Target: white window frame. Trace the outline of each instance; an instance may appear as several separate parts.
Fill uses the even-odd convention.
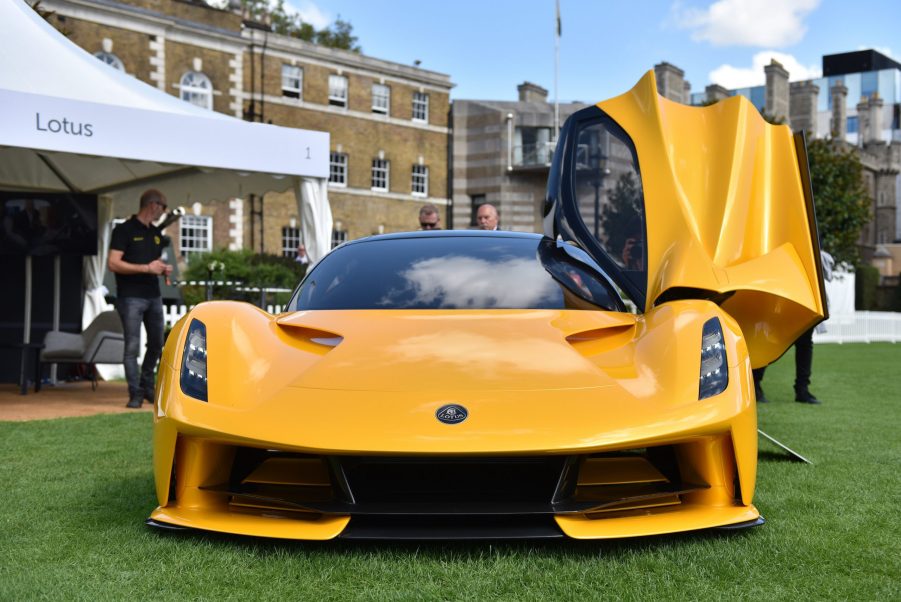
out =
[[[295,258],[297,257],[297,250],[301,242],[301,227],[282,226],[282,256],[286,257]]]
[[[184,215],[179,222],[179,251],[181,256],[189,259],[191,255],[212,251],[213,218],[208,216]]]
[[[388,192],[390,185],[390,160],[376,158],[372,160],[371,179],[371,190],[378,192]],[[383,181],[383,186],[378,185]]]
[[[390,101],[391,91],[389,86],[381,83],[374,83],[372,86],[372,105],[371,109],[373,113],[388,115],[390,114]]]
[[[213,108],[213,87],[210,78],[202,72],[194,71],[188,71],[182,77],[180,81],[180,98],[185,101],[200,107],[210,110]]]
[[[338,230],[336,229],[332,231],[331,244],[331,248],[333,249],[348,240],[348,234],[346,230]]]
[[[303,100],[303,68],[299,66],[283,63],[282,66],[282,95],[288,97]]]
[[[427,123],[429,118],[429,95],[426,93],[418,92],[414,92],[412,99],[412,121]]]
[[[347,187],[348,162],[348,156],[346,153],[330,152],[329,175],[329,185],[336,187]]]
[[[329,97],[328,95],[329,104],[333,106],[347,107],[348,103],[348,80],[346,76],[331,74],[329,77]]]
[[[93,56],[102,62],[120,71],[125,72],[124,64],[119,57],[112,53],[104,51],[95,52]]]
[[[412,166],[411,181],[411,192],[412,196],[421,197],[428,197],[429,175],[429,168],[425,165],[415,164]]]

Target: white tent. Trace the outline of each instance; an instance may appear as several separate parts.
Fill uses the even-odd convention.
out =
[[[97,60],[60,34],[21,0],[1,0],[0,5],[0,161],[0,189],[79,192],[101,195],[100,220],[111,217],[111,203],[119,197],[135,203],[141,192],[150,187],[160,188],[174,204],[188,199],[204,201],[293,189],[297,196],[304,240],[312,260],[317,261],[330,247],[332,221],[327,196],[329,137],[327,133],[249,123],[189,104]],[[86,314],[94,314],[105,261],[104,256],[85,259]],[[105,253],[107,240],[101,240],[98,247]]]

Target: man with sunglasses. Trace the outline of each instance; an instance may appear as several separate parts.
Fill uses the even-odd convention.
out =
[[[160,259],[165,245],[163,235],[154,224],[167,210],[166,198],[159,190],[149,189],[140,197],[139,213],[115,227],[112,234],[107,267],[116,275],[117,297],[116,308],[122,321],[125,341],[124,364],[129,391],[129,400],[126,406],[130,408],[140,408],[144,400],[152,403],[154,390],[156,365],[161,355],[163,344],[163,312],[159,277],[171,275],[172,267]],[[142,322],[147,330],[147,344],[143,364],[139,370],[137,359],[139,354],[141,327]]]
[[[433,204],[427,204],[421,207],[419,214],[420,230],[440,230],[440,216],[438,208]]]

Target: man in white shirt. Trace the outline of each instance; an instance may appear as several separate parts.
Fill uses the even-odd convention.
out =
[[[491,203],[485,203],[480,205],[477,211],[477,219],[478,229],[483,230],[498,230],[499,216],[497,209]]]

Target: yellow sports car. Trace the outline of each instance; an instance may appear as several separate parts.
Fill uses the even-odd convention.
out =
[[[769,126],[747,100],[737,96],[700,109],[660,98],[650,72],[630,92],[574,114],[562,128],[544,202],[545,236],[507,232],[423,232],[378,236],[342,245],[314,266],[296,290],[285,314],[271,315],[245,303],[201,303],[174,327],[165,346],[155,403],[154,470],[159,505],[147,521],[154,526],[306,540],[341,538],[612,538],[760,524],[763,518],[752,504],[757,460],[757,426],[751,369],[777,359],[799,334],[824,318],[823,286],[804,142],[785,126]]]

